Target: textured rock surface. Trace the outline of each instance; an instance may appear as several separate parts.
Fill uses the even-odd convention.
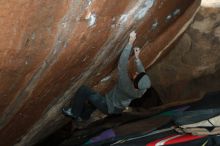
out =
[[[211,8],[216,7],[220,7],[220,1],[218,0],[202,0],[201,6],[202,5],[204,7],[210,7]]]
[[[201,8],[194,21],[180,40],[177,45],[163,60],[159,62],[150,69],[149,72],[152,78],[154,86],[161,96],[164,103],[191,99],[200,98],[204,93],[209,91],[220,90],[220,25],[220,8]]]
[[[42,1],[36,0],[31,1],[27,0],[8,0],[8,2],[0,1],[0,27],[0,98],[0,145],[31,145],[57,128],[66,122],[60,113],[60,109],[81,84],[97,85],[96,87],[101,90],[99,81],[110,74],[115,69],[115,65],[122,48],[126,45],[128,33],[134,28],[138,34],[136,44],[143,49],[142,58],[146,67],[154,63],[167,47],[183,32],[190,22],[200,3],[200,0],[174,0],[168,2],[167,0],[124,0],[119,3],[118,0],[87,0],[83,1],[79,0],[46,0]],[[112,85],[107,83],[104,87],[109,87]]]

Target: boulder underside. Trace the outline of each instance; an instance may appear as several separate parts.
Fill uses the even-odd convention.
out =
[[[141,57],[147,70],[152,65],[182,33],[192,21],[194,16],[197,11],[200,4],[200,0],[135,0],[125,0],[118,2],[118,0],[87,0],[83,1],[79,0],[47,0],[43,1],[35,0],[31,1],[27,0],[9,0],[6,2],[0,2],[0,21],[1,25],[0,34],[0,97],[1,101],[0,106],[0,145],[8,146],[13,145],[32,145],[69,121],[63,117],[60,112],[61,107],[70,100],[71,95],[83,84],[93,87],[102,93],[111,88],[116,80],[117,74],[116,68],[118,56],[127,42],[129,33],[134,29],[137,33],[137,40],[134,46],[139,46],[142,50]],[[154,87],[161,87],[155,80],[156,75],[152,75]],[[134,70],[132,62],[130,65],[130,72]]]

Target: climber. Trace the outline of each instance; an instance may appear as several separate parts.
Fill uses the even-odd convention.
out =
[[[118,75],[119,75],[117,84],[113,88],[112,90],[103,96],[98,93],[90,88],[85,86],[81,86],[77,91],[73,98],[72,97],[72,102],[70,107],[64,107],[62,110],[63,114],[79,121],[84,120],[88,120],[93,111],[97,109],[106,114],[117,114],[122,112],[125,108],[129,106],[130,103],[133,99],[140,98],[151,85],[151,81],[146,73],[143,65],[139,57],[140,51],[138,47],[133,48],[135,57],[136,71],[137,71],[133,80],[129,78],[128,70],[128,66],[129,58],[133,44],[136,38],[136,34],[133,30],[130,34],[129,42],[125,48],[124,48],[119,60],[118,67]],[[86,103],[89,102],[90,104]]]

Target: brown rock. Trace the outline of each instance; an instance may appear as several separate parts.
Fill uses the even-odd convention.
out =
[[[152,79],[154,86],[159,93],[163,102],[168,103],[177,101],[194,99],[202,97],[206,92],[212,91],[220,89],[220,47],[219,31],[220,13],[220,9],[216,8],[201,8],[194,21],[182,37],[175,48],[164,58],[150,69],[149,73]]]
[[[0,97],[1,101],[0,106],[0,145],[8,146],[16,144],[19,145],[32,145],[37,141],[63,125],[66,121],[60,112],[61,107],[70,100],[71,96],[81,84],[86,84],[99,87],[100,80],[111,73],[115,69],[118,57],[122,49],[127,42],[128,35],[131,30],[136,30],[138,39],[135,44],[143,49],[142,57],[146,66],[152,65],[175,39],[187,28],[198,8],[200,4],[200,0],[172,0],[172,2],[155,0],[146,0],[142,1],[124,0],[119,3],[118,0],[89,0],[85,1],[61,0],[48,0],[44,1],[36,0],[31,1],[25,0],[9,0],[0,3],[0,27]],[[112,85],[104,85],[106,89]]]

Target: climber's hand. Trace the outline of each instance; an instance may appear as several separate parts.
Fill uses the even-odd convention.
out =
[[[136,34],[135,31],[133,31],[130,33],[129,44],[133,45],[134,42],[136,38]]]
[[[134,54],[136,59],[139,59],[140,49],[141,48],[135,47],[132,49],[134,50]]]

